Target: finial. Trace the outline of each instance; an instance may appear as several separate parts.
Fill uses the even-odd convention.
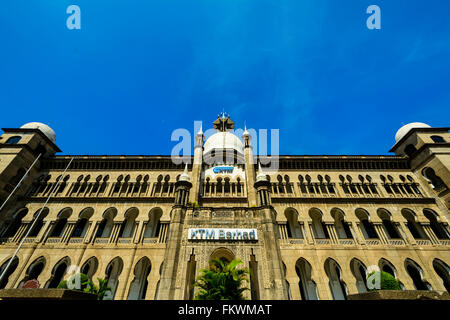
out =
[[[180,176],[179,179],[179,181],[190,181],[190,178],[188,174],[188,164],[186,163],[184,171]]]
[[[201,134],[203,135],[202,126],[202,122],[199,130],[197,134],[199,134],[197,135]]]

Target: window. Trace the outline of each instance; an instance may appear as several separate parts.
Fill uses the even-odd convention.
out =
[[[12,136],[14,137],[10,137],[6,142],[6,144],[17,144],[21,139],[21,137],[19,136]]]
[[[433,142],[438,143],[444,143],[446,142],[444,138],[440,136],[436,135],[434,135],[430,137],[433,141]]]
[[[417,150],[415,146],[411,144],[410,144],[405,147],[404,152],[409,156],[410,156],[416,152]]]

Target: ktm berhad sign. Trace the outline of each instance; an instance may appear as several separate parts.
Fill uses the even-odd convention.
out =
[[[188,231],[188,240],[214,240],[237,241],[235,240],[244,241],[254,241],[258,240],[257,235],[257,229],[251,229],[229,228],[190,228]]]

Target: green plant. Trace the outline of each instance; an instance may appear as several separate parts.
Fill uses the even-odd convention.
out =
[[[97,278],[99,285],[100,286],[96,287],[92,280],[90,280],[88,276],[82,273],[78,273],[71,276],[68,280],[64,280],[60,282],[57,288],[68,289],[72,289],[82,291],[87,293],[96,294],[97,296],[97,300],[103,300],[107,292],[112,290],[107,285],[107,280],[99,278]],[[80,287],[78,287],[78,278]]]
[[[244,281],[248,281],[248,269],[239,269],[235,268],[240,264],[242,264],[242,260],[236,259],[229,263],[225,263],[219,259],[211,259],[209,269],[201,269],[201,275],[196,279],[195,286],[201,289],[195,297],[195,300],[246,300],[242,293],[246,290],[250,290],[247,288],[242,286]]]
[[[399,283],[397,279],[390,274],[386,272],[382,271],[373,271],[368,275],[368,279],[373,279],[375,278],[373,276],[376,272],[380,274],[380,286],[379,290],[378,288],[369,289],[369,291],[380,290],[401,290],[400,284]]]

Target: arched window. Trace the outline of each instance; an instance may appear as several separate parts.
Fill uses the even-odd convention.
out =
[[[18,288],[21,288],[26,281],[35,279],[36,281],[42,272],[44,268],[46,263],[46,259],[42,256],[38,258],[32,263],[31,263],[26,272],[25,276],[19,284]]]
[[[12,237],[16,234],[20,227],[22,223],[22,220],[28,212],[28,208],[23,208],[19,210],[8,220],[6,220],[3,226],[2,225],[3,229],[1,237],[6,237],[4,238]]]
[[[302,300],[319,300],[318,296],[316,283],[312,279],[312,268],[310,263],[304,258],[301,258],[297,260],[295,267],[296,271],[299,278],[299,287]]]
[[[407,226],[411,233],[415,239],[428,239],[428,238],[421,225],[417,222],[417,218],[415,214],[412,210],[406,209],[402,209],[401,212],[403,216],[407,221]]]
[[[144,237],[147,238],[152,238],[157,237],[159,236],[160,224],[160,219],[163,213],[162,209],[158,207],[151,209],[149,213],[149,219],[146,225],[144,233]]]
[[[417,150],[417,149],[414,145],[410,144],[406,146],[404,150],[405,154],[409,156],[410,158]]]
[[[392,216],[388,210],[384,209],[378,209],[377,212],[378,215],[382,221],[385,230],[387,235],[388,235],[389,239],[397,239],[401,238],[401,237],[397,228],[393,222],[392,220]]]
[[[422,171],[423,176],[430,181],[434,190],[439,191],[446,189],[448,189],[448,187],[440,177],[435,173],[434,169],[433,169],[429,167],[425,167]]]
[[[383,271],[390,274],[394,277],[396,278],[396,270],[392,263],[387,260],[383,258],[382,257],[379,261],[378,265],[381,271]]]
[[[369,221],[369,213],[365,210],[360,208],[355,210],[355,213],[361,223],[360,226],[362,227],[361,230],[363,234],[366,239],[377,239],[378,235],[372,222]]]
[[[99,225],[99,226],[96,233],[96,237],[104,238],[108,238],[110,237],[114,222],[114,219],[117,213],[117,209],[111,207],[106,210],[103,214],[103,218]]]
[[[6,142],[6,144],[17,144],[21,139],[21,137],[19,136],[12,136],[14,137],[10,137]]]
[[[438,217],[437,213],[430,209],[424,209],[423,212],[425,216],[430,222],[430,226],[433,231],[437,237],[437,238],[442,240],[450,238],[449,234],[445,227],[443,226],[441,222],[438,221]]]
[[[287,228],[288,234],[290,237],[295,238],[303,238],[302,230],[298,221],[298,213],[295,209],[291,208],[287,208],[284,213],[286,217],[288,224]]]
[[[445,139],[441,136],[436,135],[432,135],[430,138],[434,141],[432,142],[439,143],[446,143]]]
[[[2,289],[6,288],[7,284],[8,284],[9,278],[16,269],[18,265],[19,261],[20,260],[16,257],[14,257],[6,272],[0,282],[0,289]],[[11,259],[8,259],[0,268],[0,274],[4,274],[3,273],[6,268],[8,264]]]
[[[367,292],[368,290],[367,283],[366,278],[367,280],[367,269],[365,265],[359,260],[355,258],[353,258],[350,263],[350,268],[354,277],[355,277],[356,281],[356,286],[358,290],[359,293]]]
[[[313,234],[315,239],[329,239],[329,236],[328,231],[325,225],[322,220],[323,213],[317,208],[311,208],[309,211],[309,215],[312,220],[312,224]]]
[[[67,269],[70,264],[70,258],[66,257],[62,259],[53,267],[52,274],[50,278],[47,282],[45,286],[45,288],[57,288],[57,287],[63,279],[63,278],[66,273]]]
[[[334,207],[331,211],[331,215],[335,221],[334,225],[339,239],[352,239],[353,237],[350,228],[349,224],[345,221],[345,217],[344,213],[341,209],[335,208]]]
[[[97,271],[98,267],[98,259],[95,257],[91,257],[83,264],[80,270],[80,272],[88,276],[89,279],[92,280],[93,276]]]
[[[123,222],[122,223],[121,228],[119,233],[119,237],[129,238],[133,236],[136,222],[135,222],[138,215],[139,211],[137,208],[133,207],[133,208],[128,209],[125,214],[125,218]]]
[[[94,211],[92,208],[87,208],[82,210],[80,214],[77,222],[74,228],[74,230],[72,234],[72,237],[84,237],[88,228],[89,228],[89,220],[92,215],[93,215]]]
[[[104,300],[113,300],[118,286],[119,282],[118,278],[122,271],[123,267],[123,262],[121,258],[120,257],[116,257],[109,263],[105,271],[106,277],[105,275],[105,280],[107,280],[107,285],[112,289],[104,296]]]
[[[334,300],[347,300],[347,289],[345,284],[341,277],[342,273],[339,265],[334,259],[328,258],[325,262],[325,271],[329,279],[329,287],[331,291]]]
[[[142,257],[136,264],[134,270],[134,278],[131,283],[129,292],[128,296],[128,300],[144,300],[147,292],[148,282],[148,277],[150,273],[151,269],[151,265],[150,260],[146,257]]]
[[[423,275],[422,277],[423,272],[421,268],[417,263],[410,259],[406,259],[405,263],[405,267],[407,271],[413,282],[414,286],[416,290],[431,290],[431,286],[423,281]]]
[[[443,281],[443,285],[447,291],[448,292],[450,293],[450,268],[446,263],[441,260],[437,258],[433,260],[433,267],[435,271]]]
[[[36,219],[36,221],[34,224],[33,228],[30,232],[29,237],[37,237],[42,228],[44,224],[44,218],[48,215],[49,211],[48,207],[43,209],[39,209],[34,215],[34,219]],[[39,213],[39,217],[38,215]]]
[[[69,218],[72,213],[72,209],[70,208],[64,208],[58,215],[58,217],[49,235],[49,237],[61,237],[63,234],[63,230],[64,232],[67,223],[67,219]]]

